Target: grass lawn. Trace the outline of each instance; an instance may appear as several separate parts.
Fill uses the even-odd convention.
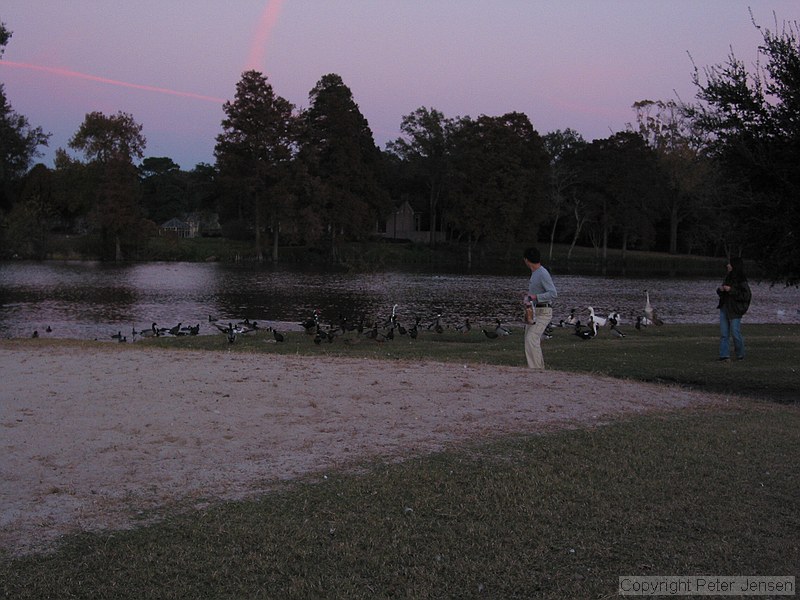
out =
[[[615,377],[684,385],[706,391],[714,391],[787,402],[797,401],[800,392],[800,325],[745,325],[743,330],[747,352],[746,360],[720,364],[717,360],[719,328],[715,325],[673,325],[645,328],[638,331],[632,327],[624,328],[626,338],[616,338],[605,329],[594,339],[585,341],[572,334],[572,329],[555,327],[553,338],[543,341],[543,350],[548,368],[610,375]],[[404,335],[382,343],[352,336],[349,344],[340,339],[316,346],[305,333],[286,333],[284,343],[272,343],[272,336],[268,331],[240,336],[232,346],[223,335],[151,339],[138,347],[158,347],[226,350],[322,356],[350,356],[392,360],[428,360],[524,366],[521,329],[512,330],[511,335],[493,340],[488,339],[475,327],[468,334],[447,330],[440,335],[424,329],[416,340]]]
[[[544,343],[545,358],[552,369],[604,373],[617,377],[674,383],[711,391],[740,393],[749,400],[728,410],[704,410],[624,419],[606,426],[541,435],[515,436],[394,464],[370,463],[358,472],[307,478],[254,501],[226,503],[211,509],[174,516],[158,524],[133,530],[72,536],[52,554],[0,559],[0,592],[8,598],[616,598],[619,575],[797,575],[800,558],[800,470],[797,466],[800,431],[797,369],[800,346],[799,326],[751,325],[744,328],[749,355],[744,362],[716,363],[716,327],[670,326],[630,332],[624,340],[605,336],[584,342],[562,329]],[[242,338],[230,346],[223,336],[161,339],[131,348],[136,352],[158,346],[371,357],[388,360],[425,359],[522,365],[521,331],[492,341],[478,333],[423,334],[420,339],[315,345],[303,334],[288,335],[284,344],[269,343],[267,334]],[[28,339],[25,344],[54,342]]]

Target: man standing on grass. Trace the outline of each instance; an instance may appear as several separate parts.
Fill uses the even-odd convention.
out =
[[[543,370],[545,365],[541,349],[541,342],[542,336],[547,326],[552,321],[552,303],[557,297],[557,292],[549,272],[541,264],[541,254],[537,247],[528,247],[524,253],[524,261],[531,271],[528,290],[524,299],[526,310],[526,319],[524,341],[525,353],[528,367],[532,369]]]

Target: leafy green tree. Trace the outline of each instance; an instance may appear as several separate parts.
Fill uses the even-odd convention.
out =
[[[695,68],[694,80],[697,90],[697,102],[686,108],[695,125],[709,137],[708,153],[719,162],[725,182],[736,185],[737,191],[727,199],[728,212],[735,220],[735,238],[731,240],[748,256],[758,259],[770,278],[792,284],[800,284],[800,240],[796,229],[800,218],[800,168],[800,118],[800,42],[797,23],[785,23],[780,31],[772,31],[754,24],[762,35],[759,66],[751,71],[732,52],[725,63],[706,68],[702,74]]]
[[[65,230],[77,234],[85,234],[89,230],[88,217],[94,206],[95,192],[89,166],[71,156],[62,148],[58,148],[55,153],[54,168],[52,173],[54,202]]]
[[[40,127],[31,127],[26,117],[15,112],[7,99],[3,84],[0,82],[0,209],[9,209],[12,201],[11,186],[12,182],[21,178],[30,167],[34,158],[40,155],[38,148],[42,146],[47,146],[50,135],[43,132]],[[4,23],[0,22],[0,59],[12,34],[7,28]]]
[[[657,219],[660,201],[663,195],[663,178],[657,162],[657,156],[641,136],[635,133],[622,131],[612,135],[602,143],[604,154],[601,164],[604,165],[602,187],[609,200],[607,227],[604,233],[603,258],[607,258],[608,236],[612,232],[620,236],[623,260],[629,247],[637,241],[647,247],[654,236],[653,222]]]
[[[287,196],[283,188],[293,156],[296,138],[296,126],[292,103],[275,94],[265,75],[254,69],[243,73],[236,87],[235,99],[225,103],[223,107],[226,117],[222,122],[223,132],[217,136],[215,154],[220,175],[226,183],[226,189],[240,200],[237,209],[240,218],[252,218],[257,260],[263,260],[262,233],[267,222],[273,231],[273,260],[278,260],[277,251],[281,217],[286,211]]]
[[[133,159],[141,159],[146,144],[141,125],[137,124],[131,115],[121,112],[109,117],[99,112],[93,112],[86,115],[84,121],[69,142],[69,147],[82,153],[87,160],[94,198],[94,203],[91,220],[100,231],[103,257],[110,257],[112,253],[115,260],[123,260],[123,243],[132,245],[140,241],[143,226],[140,202],[141,193],[137,170],[133,163]]]
[[[44,164],[37,164],[26,174],[20,197],[10,212],[8,220],[8,240],[10,248],[18,255],[27,258],[46,259],[51,231],[56,224],[57,214],[54,201],[52,174]]]
[[[655,153],[661,170],[664,175],[664,192],[661,197],[663,209],[669,221],[669,253],[678,253],[679,230],[682,225],[692,223],[702,211],[704,205],[708,200],[713,185],[712,170],[709,162],[702,154],[704,140],[695,129],[693,122],[675,101],[668,102],[644,100],[634,103],[633,108],[636,114],[636,125],[629,125],[629,130],[638,132]]]
[[[583,147],[586,143],[579,133],[568,128],[548,133],[542,138],[544,146],[550,160],[550,176],[548,216],[552,221],[550,230],[549,251],[549,257],[552,261],[553,248],[560,218],[568,214],[567,196],[571,189],[578,182],[578,172],[575,166],[574,155],[579,148]]]
[[[68,143],[69,147],[82,152],[89,162],[101,164],[106,164],[117,161],[133,164],[134,159],[141,159],[146,145],[146,140],[142,133],[143,127],[135,122],[132,115],[120,111],[115,115],[108,116],[98,111],[86,114],[84,121]]]
[[[468,264],[472,259],[472,246],[480,240],[502,246],[508,255],[517,241],[536,242],[540,223],[544,220],[549,178],[549,161],[542,140],[525,115],[521,113],[509,113],[499,117],[482,116],[475,120],[462,118],[455,127],[452,136],[452,158],[451,181],[448,185],[453,195],[449,217],[459,231],[468,237]]]
[[[598,139],[579,148],[572,159],[574,168],[579,175],[576,182],[570,189],[569,206],[575,218],[572,243],[568,258],[581,236],[588,236],[604,269],[607,262],[608,249],[614,235],[614,242],[619,241],[624,255],[635,241],[646,247],[654,237],[653,222],[657,215],[659,194],[663,186],[654,153],[638,133],[623,131],[604,139]]]
[[[363,239],[375,232],[378,219],[386,216],[390,209],[390,199],[382,184],[383,163],[380,150],[376,147],[369,125],[353,98],[352,93],[338,74],[329,74],[322,77],[309,94],[310,105],[303,115],[303,134],[299,156],[304,170],[312,180],[308,184],[305,209],[318,224],[316,233],[327,237],[332,260],[338,260],[338,239]]]
[[[47,146],[51,134],[45,134],[40,127],[31,127],[26,117],[15,112],[7,101],[3,85],[0,83],[0,180],[5,184],[22,176],[28,169],[35,158],[41,154],[38,149],[41,146]]]
[[[436,217],[443,194],[443,189],[447,174],[448,160],[448,133],[452,127],[452,121],[444,117],[438,110],[421,107],[414,112],[403,117],[401,125],[403,136],[387,145],[388,151],[403,160],[414,177],[421,179],[427,192],[430,221],[430,246],[435,243],[437,226]]]
[[[157,224],[162,223],[174,217],[184,217],[189,211],[187,192],[187,181],[178,164],[168,157],[148,157],[143,160],[138,169],[142,187],[142,203],[146,216]]]
[[[6,27],[5,23],[0,22],[0,59],[5,51],[5,46],[7,45],[10,38],[12,34]]]
[[[199,163],[186,175],[189,210],[206,214],[210,217],[218,218],[220,200],[221,196],[217,169],[212,165],[204,163]]]

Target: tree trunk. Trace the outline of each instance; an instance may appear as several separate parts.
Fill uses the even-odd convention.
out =
[[[432,186],[429,199],[430,221],[429,244],[432,248],[436,243],[436,226],[437,222],[436,215],[436,209],[438,202],[438,191],[435,186]]]
[[[331,244],[330,248],[331,260],[334,264],[338,262],[338,254],[336,246],[335,233],[336,228],[335,224],[330,227],[330,236]]]
[[[272,262],[277,263],[279,259],[279,231],[280,223],[277,219],[273,218],[273,234],[272,257]]]
[[[679,214],[679,207],[677,202],[672,204],[670,218],[670,254],[677,254],[677,240],[678,236]]]
[[[255,206],[255,214],[254,218],[255,234],[255,245],[256,259],[259,263],[263,262],[263,257],[261,239],[261,225],[260,204],[256,199]]]
[[[623,230],[622,244],[621,253],[622,271],[622,275],[625,276],[626,274],[626,269],[627,249],[629,232],[628,232],[627,228]]]
[[[552,262],[554,239],[559,218],[558,215],[555,218],[552,229],[551,229],[549,249],[549,261]]]
[[[603,215],[602,238],[602,256],[601,260],[602,264],[602,274],[605,275],[607,267],[608,247],[608,240],[609,232],[607,202],[604,198],[603,205]]]
[[[571,259],[571,255],[574,248],[580,235],[584,221],[580,218],[578,205],[574,206],[574,213],[576,222],[576,226],[575,231],[567,256],[567,260]]]
[[[121,247],[121,241],[119,233],[115,233],[115,261],[119,262],[123,260],[123,257]]]

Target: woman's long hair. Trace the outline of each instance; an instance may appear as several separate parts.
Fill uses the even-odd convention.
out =
[[[739,281],[746,281],[747,279],[744,269],[744,263],[742,257],[730,257],[730,264],[732,268],[730,275],[731,279]]]

